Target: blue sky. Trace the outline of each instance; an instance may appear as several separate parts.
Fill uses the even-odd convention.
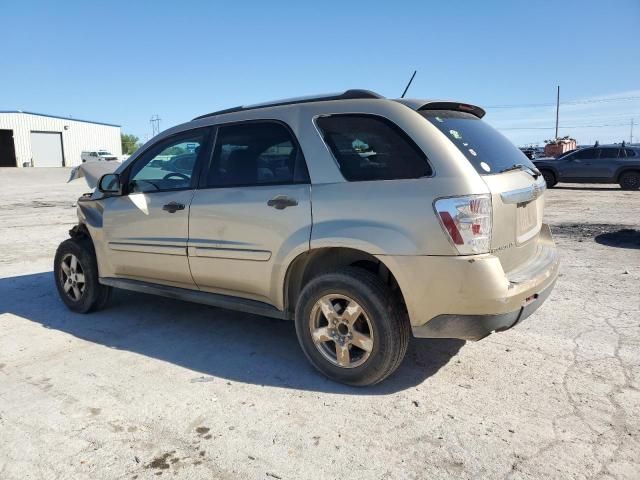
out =
[[[163,129],[220,108],[273,99],[354,88],[368,88],[390,97],[399,97],[413,69],[419,70],[408,96],[423,98],[451,98],[484,106],[548,104],[555,102],[555,86],[561,84],[561,100],[587,102],[561,106],[561,126],[561,135],[571,134],[582,143],[628,140],[630,118],[640,124],[640,0],[579,1],[451,1],[447,2],[299,1],[220,2],[208,1],[88,1],[40,2],[23,0],[1,2],[0,110],[19,109],[122,124],[123,130],[145,139],[150,133],[149,117],[158,113]],[[532,108],[488,108],[487,120],[520,145],[553,137],[554,107],[543,106]],[[640,140],[640,125],[633,136]]]

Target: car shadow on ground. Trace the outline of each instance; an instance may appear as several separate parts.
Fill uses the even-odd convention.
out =
[[[624,228],[619,230],[611,232],[605,232],[594,237],[595,241],[600,244],[613,247],[631,249],[640,249],[640,230],[629,228]]]
[[[465,342],[460,340],[434,339],[412,339],[407,355],[402,365],[390,378],[378,385],[364,389],[345,386],[328,380],[313,369],[299,347],[293,322],[272,319],[154,296],[116,290],[108,309],[87,315],[78,314],[68,311],[57,296],[51,271],[0,279],[0,313],[10,313],[49,328],[58,330],[91,342],[155,358],[187,368],[195,372],[189,382],[208,382],[217,378],[260,385],[268,385],[286,388],[348,394],[382,395],[397,392],[419,384],[436,373],[454,357]]]

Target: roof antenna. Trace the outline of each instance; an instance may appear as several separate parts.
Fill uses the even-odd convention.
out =
[[[415,69],[409,81],[400,98],[404,98],[417,72]]]

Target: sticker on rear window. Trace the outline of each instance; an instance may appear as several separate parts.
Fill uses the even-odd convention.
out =
[[[487,172],[490,172],[491,170],[490,166],[486,163],[485,162],[481,162],[480,165],[483,170]]]
[[[452,137],[456,139],[461,139],[462,137],[458,131],[452,129],[448,131]]]

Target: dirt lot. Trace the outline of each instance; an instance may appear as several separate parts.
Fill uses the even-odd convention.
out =
[[[72,314],[58,301],[50,271],[55,248],[75,221],[74,199],[86,189],[81,181],[66,185],[68,170],[0,170],[0,479],[200,478],[315,479],[354,478],[391,479],[476,478],[640,478],[640,232],[640,193],[599,186],[566,186],[549,191],[546,211],[562,255],[562,274],[549,301],[521,326],[476,343],[448,340],[414,340],[400,370],[381,386],[355,390],[326,381],[308,365],[297,345],[293,324],[145,295],[118,292],[110,309],[87,316]]]

